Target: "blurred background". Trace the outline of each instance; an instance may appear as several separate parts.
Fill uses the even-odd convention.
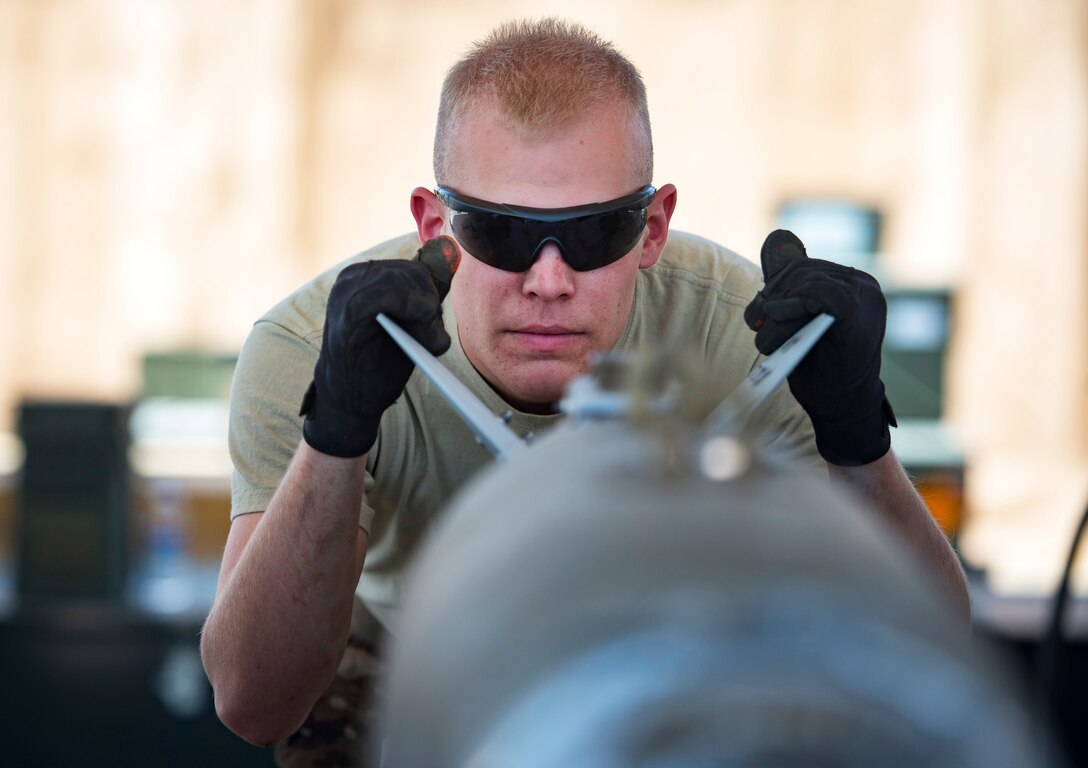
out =
[[[234,357],[255,318],[308,277],[365,247],[410,230],[409,190],[433,183],[430,160],[438,93],[446,66],[498,22],[542,13],[538,2],[343,0],[0,0],[0,411],[0,591],[5,669],[27,680],[4,694],[36,718],[52,711],[42,676],[69,687],[88,664],[103,675],[70,694],[95,697],[125,668],[147,672],[131,690],[163,710],[162,737],[145,743],[149,751],[206,738],[233,761],[269,759],[217,728],[195,654],[195,628],[209,601],[230,511],[225,407]],[[556,0],[546,12],[581,21],[610,39],[639,65],[647,84],[655,135],[656,179],[680,188],[674,228],[699,232],[755,260],[766,232],[787,225],[808,242],[811,255],[846,261],[877,273],[890,299],[884,377],[903,424],[894,444],[974,576],[977,627],[1028,654],[1041,634],[1088,491],[1088,8],[1081,0],[607,0],[591,3]],[[72,738],[86,747],[110,727],[104,715]],[[1074,599],[1069,634],[1088,628],[1088,612]],[[1088,588],[1088,561],[1073,568],[1074,594]],[[99,738],[103,761],[115,754],[112,740]]]

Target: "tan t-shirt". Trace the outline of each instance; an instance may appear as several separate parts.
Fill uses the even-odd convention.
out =
[[[367,459],[366,498],[358,523],[370,535],[367,555],[357,594],[387,627],[399,600],[406,564],[429,524],[463,483],[493,459],[426,377],[415,371],[402,396],[382,417],[378,438]],[[302,420],[297,413],[319,353],[328,294],[338,273],[349,263],[373,259],[413,257],[420,243],[414,234],[388,241],[333,267],[293,293],[257,321],[239,356],[231,397],[229,439],[233,468],[231,517],[266,509],[299,443]],[[705,354],[705,367],[720,379],[723,394],[731,391],[758,363],[753,334],[743,322],[743,309],[762,284],[758,267],[715,243],[686,233],[673,232],[657,265],[638,272],[633,311],[615,349],[626,353],[663,345],[689,345]],[[544,433],[561,418],[516,412],[491,389],[465,357],[456,334],[456,321],[447,301],[444,320],[454,342],[441,361],[496,414],[511,413],[509,426],[520,435]],[[784,385],[761,408],[759,418],[778,450],[807,461],[819,461],[808,419]]]

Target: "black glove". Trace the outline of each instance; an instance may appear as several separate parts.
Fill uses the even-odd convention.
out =
[[[830,463],[844,467],[872,463],[890,450],[889,425],[896,426],[895,418],[879,377],[887,307],[878,282],[865,272],[823,260],[808,258],[803,243],[791,232],[777,229],[768,236],[760,252],[765,284],[744,312],[745,323],[756,332],[756,348],[765,355],[773,352],[795,332],[822,311],[834,317],[836,321],[788,378],[790,390],[812,420],[818,451]]]
[[[460,255],[450,238],[437,238],[424,244],[414,260],[376,260],[349,265],[338,275],[328,299],[322,346],[311,384],[304,397],[300,414],[306,416],[302,432],[307,443],[318,451],[338,457],[356,457],[365,454],[374,443],[382,413],[400,396],[415,366],[375,320],[378,313],[385,313],[433,354],[442,355],[452,342],[443,325],[441,303],[449,289],[456,260],[448,254]]]

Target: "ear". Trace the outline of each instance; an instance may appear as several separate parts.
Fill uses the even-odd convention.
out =
[[[667,240],[669,225],[677,200],[677,191],[674,185],[666,184],[657,191],[654,201],[647,210],[646,234],[643,242],[639,265],[639,269],[645,269],[654,265],[658,260]]]
[[[445,221],[445,208],[432,191],[423,187],[416,187],[411,194],[411,210],[417,224],[417,230],[421,244],[427,242],[444,233]]]

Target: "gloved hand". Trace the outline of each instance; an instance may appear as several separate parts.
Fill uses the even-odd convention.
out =
[[[883,456],[890,448],[889,425],[897,426],[880,377],[881,351],[887,312],[886,302],[877,281],[865,272],[823,260],[808,258],[803,244],[792,232],[777,229],[768,236],[760,252],[765,285],[744,311],[745,323],[756,332],[756,348],[765,355],[773,352],[804,324],[823,311],[837,320],[787,379],[792,393],[811,418],[819,453],[831,464],[849,466],[867,464]]]
[[[351,264],[338,275],[328,299],[322,346],[311,384],[304,397],[300,413],[304,416],[303,437],[317,451],[339,457],[358,457],[369,451],[376,438],[381,415],[401,394],[415,366],[375,320],[378,313],[385,313],[433,354],[442,355],[452,342],[443,325],[441,303],[447,293],[460,255],[456,245],[448,236],[426,242],[413,260],[381,260]]]

